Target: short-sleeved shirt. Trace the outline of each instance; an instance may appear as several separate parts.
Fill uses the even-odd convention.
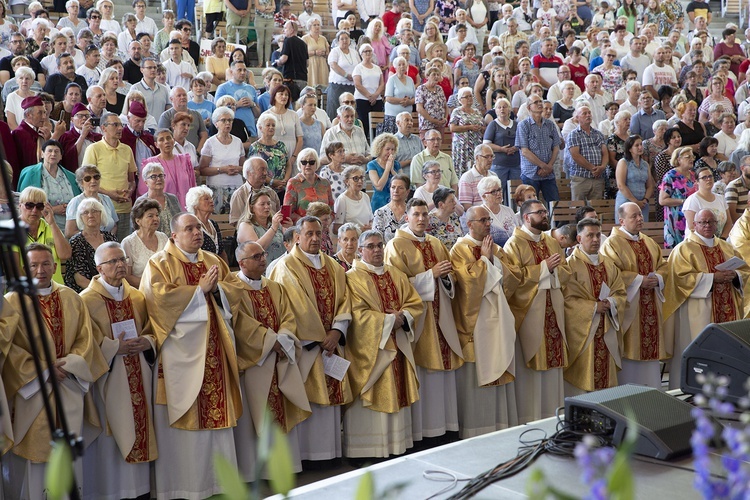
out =
[[[188,108],[186,112],[192,115],[193,119],[186,140],[197,146],[200,142],[200,135],[205,132],[207,134],[207,129],[203,120],[198,112]],[[160,128],[171,128],[171,123],[173,118],[177,112],[174,108],[171,108],[160,115],[158,126]]]
[[[542,119],[541,124],[537,124],[532,117],[529,117],[519,123],[516,137],[515,146],[521,149],[525,148],[530,150],[541,162],[547,163],[551,160],[553,148],[559,147],[561,141],[557,126],[550,120]],[[554,172],[544,178],[537,175],[538,166],[533,163],[521,153],[520,159],[522,176],[535,180],[539,180],[554,179]]]
[[[557,73],[558,68],[563,65],[563,61],[558,57],[554,55],[548,58],[541,54],[537,54],[532,59],[532,65],[534,68],[539,70],[540,77],[551,84],[558,82]]]
[[[708,13],[713,12],[708,2],[692,0],[687,6],[686,9],[686,13],[694,13],[696,17],[701,16],[708,19]]]
[[[142,93],[144,97],[148,111],[154,116],[159,116],[167,109],[172,106],[169,99],[169,89],[164,85],[154,81],[154,87],[149,87],[143,79],[142,79],[131,86],[131,90],[136,90]],[[167,126],[171,129],[171,124]]]
[[[603,134],[594,128],[591,128],[589,134],[582,130],[579,125],[568,137],[565,151],[564,164],[565,168],[571,177],[594,178],[592,172],[584,168],[575,161],[570,152],[570,148],[575,147],[579,147],[579,153],[588,161],[594,165],[601,165],[602,161],[602,146],[606,144],[606,139]]]
[[[730,182],[727,186],[725,192],[725,199],[728,204],[736,204],[736,208],[738,212],[741,212],[748,208],[748,191],[750,191],[750,186],[746,186],[743,180],[743,176],[742,176]]]
[[[103,138],[102,140],[92,144],[86,149],[83,160],[83,164],[92,164],[97,166],[101,174],[101,188],[107,190],[119,190],[128,189],[128,177],[130,173],[136,174],[137,169],[132,151],[130,147],[121,142],[114,148],[107,144]],[[132,205],[130,201],[125,202],[113,202],[117,213],[129,213]]]
[[[482,203],[482,199],[477,189],[478,184],[484,177],[474,166],[461,176],[459,183],[459,203],[474,206],[478,205]],[[487,176],[492,176],[497,177],[497,174],[489,170]]]
[[[648,66],[644,71],[642,81],[643,86],[652,86],[656,90],[663,86],[672,86],[676,87],[678,85],[675,71],[670,65],[665,65],[658,67],[655,63]]]
[[[410,170],[410,179],[412,186],[418,186],[425,183],[422,173],[422,168],[427,161],[435,161],[440,164],[442,173],[440,183],[440,185],[450,188],[458,184],[459,179],[455,171],[452,157],[444,152],[439,151],[437,156],[432,156],[426,148],[412,159]]]
[[[211,136],[205,143],[200,154],[211,157],[210,167],[216,167],[242,165],[241,159],[244,155],[244,148],[240,139],[231,135],[232,140],[228,146],[218,141],[218,136]],[[244,181],[241,175],[229,175],[224,173],[213,176],[206,177],[206,184],[210,186],[223,187],[238,187],[242,185]]]
[[[285,79],[304,80],[306,81],[308,77],[307,62],[309,56],[308,53],[307,44],[298,37],[294,36],[285,39],[282,46],[281,55],[286,55],[288,58],[287,63],[283,65],[282,74]]]

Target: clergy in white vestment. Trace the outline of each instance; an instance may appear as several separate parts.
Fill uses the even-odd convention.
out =
[[[520,210],[524,225],[516,229],[506,243],[504,249],[512,264],[518,267],[522,275],[522,281],[513,294],[508,296],[508,302],[514,316],[517,334],[516,349],[516,378],[514,384],[516,390],[519,424],[555,415],[556,409],[564,404],[563,370],[568,364],[567,342],[565,335],[565,312],[562,288],[569,278],[570,272],[563,250],[555,239],[546,233],[549,229],[548,211],[539,200],[526,200]]]
[[[619,384],[631,383],[661,389],[660,362],[671,358],[674,342],[674,331],[673,320],[663,321],[664,288],[667,272],[667,261],[663,258],[660,246],[651,238],[642,232],[643,220],[641,209],[634,203],[627,202],[619,206],[620,227],[613,227],[609,238],[602,243],[600,253],[612,260],[619,270],[627,293],[622,329],[623,335],[622,369],[618,374]]]
[[[107,371],[107,364],[93,336],[88,312],[81,298],[70,289],[51,280],[57,268],[51,249],[45,245],[34,243],[26,248],[30,270],[37,283],[38,303],[43,321],[43,332],[34,332],[34,338],[45,334],[52,353],[51,368],[46,375],[56,377],[68,427],[77,436],[82,436],[84,422],[98,427],[98,420],[84,400],[94,382]],[[39,500],[46,498],[45,486],[45,469],[51,450],[51,435],[34,364],[29,334],[22,320],[16,323],[17,327],[9,353],[3,367],[3,378],[13,421],[14,448],[4,458],[4,475],[8,479],[5,498]],[[20,315],[22,299],[30,312],[37,306],[29,297],[21,297],[16,291],[6,295],[6,306],[16,315]],[[79,459],[74,462],[75,479],[80,493],[83,483],[83,464]],[[59,410],[52,395],[47,391],[53,413]],[[43,366],[47,367],[47,360],[42,360]]]
[[[455,372],[463,363],[462,352],[451,305],[455,292],[455,288],[449,252],[441,241],[426,232],[429,220],[427,203],[422,199],[414,198],[407,203],[406,214],[407,224],[397,230],[394,238],[386,245],[385,262],[406,274],[424,302],[425,311],[416,324],[414,334],[414,353],[419,383],[419,400],[412,405],[413,440],[417,441],[426,438],[438,437],[449,431],[458,431],[457,393]]]
[[[507,303],[506,294],[512,294],[520,282],[520,272],[510,262],[502,248],[493,242],[490,232],[492,219],[490,212],[483,207],[470,207],[467,212],[466,221],[470,233],[459,239],[451,249],[450,254],[455,275],[456,295],[452,303],[465,364],[456,371],[460,438],[466,438],[518,425],[515,387],[513,383],[516,370],[515,347],[516,337],[514,317]]]
[[[705,209],[695,215],[695,230],[672,250],[668,259],[668,276],[665,288],[664,316],[669,319],[674,313],[674,327],[675,335],[672,361],[670,365],[670,389],[679,388],[680,381],[682,354],[691,341],[697,337],[708,324],[739,320],[746,317],[746,302],[744,290],[750,276],[750,268],[741,258],[739,253],[728,243],[714,236],[718,219],[711,210]]]
[[[412,347],[415,322],[424,310],[422,301],[404,273],[384,263],[384,241],[381,232],[370,230],[361,234],[357,245],[362,259],[356,259],[347,274],[347,283],[352,303],[352,323],[346,353],[351,364],[349,371],[355,400],[344,413],[343,447],[345,456],[355,458],[373,457],[378,458],[402,454],[413,445],[412,432],[411,406],[419,397],[415,362]]]
[[[90,314],[93,335],[111,369],[96,381],[92,393],[102,428],[101,432],[88,446],[83,457],[86,474],[84,478],[83,499],[104,499],[134,498],[150,493],[150,463],[157,458],[157,448],[152,409],[152,368],[156,359],[155,340],[152,334],[144,297],[140,291],[131,287],[124,278],[127,274],[127,260],[121,245],[116,242],[105,242],[96,249],[95,260],[98,273],[80,294]]]
[[[141,279],[140,288],[145,297],[159,353],[158,372],[155,378],[155,394],[154,417],[159,455],[155,465],[156,499],[184,498],[189,499],[203,498],[222,492],[213,465],[215,455],[220,455],[236,467],[235,443],[233,429],[242,412],[238,365],[239,352],[260,354],[259,344],[263,341],[256,322],[243,312],[242,284],[224,262],[212,253],[202,251],[203,231],[201,223],[194,215],[181,213],[171,219],[172,236],[165,248],[150,259]]]
[[[238,469],[247,483],[256,479],[256,443],[261,431],[266,410],[286,436],[290,448],[294,472],[302,472],[299,448],[298,424],[310,416],[311,410],[299,366],[301,355],[301,345],[295,334],[297,325],[288,295],[281,285],[263,276],[267,265],[267,252],[256,242],[246,241],[239,245],[235,253],[240,269],[236,274],[241,281],[246,294],[243,298],[247,303],[251,314],[265,329],[261,358],[253,365],[246,367],[240,357],[240,379],[244,410],[235,430],[235,440],[242,445],[237,447]],[[267,477],[266,471],[261,471],[261,477]]]

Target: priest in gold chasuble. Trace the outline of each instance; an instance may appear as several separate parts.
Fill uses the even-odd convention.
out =
[[[414,354],[420,386],[419,391],[420,399],[412,407],[413,438],[416,442],[424,437],[438,437],[449,431],[458,431],[457,401],[455,371],[463,364],[462,352],[451,305],[455,292],[455,288],[449,254],[445,246],[436,238],[426,233],[429,218],[427,204],[422,199],[412,199],[407,203],[406,224],[396,231],[395,237],[386,245],[385,263],[405,273],[424,302],[424,313],[417,321],[414,333]]]
[[[626,292],[618,269],[610,259],[599,254],[601,238],[601,226],[598,219],[584,218],[577,224],[577,240],[579,244],[567,260],[572,275],[564,288],[566,333],[569,347],[569,363],[564,372],[566,396],[573,396],[618,385],[617,371],[621,369],[621,346],[622,342],[621,327],[625,308]]]
[[[402,454],[413,445],[411,414],[411,405],[418,400],[418,383],[412,345],[416,320],[423,312],[423,302],[403,272],[384,264],[384,243],[382,234],[372,229],[361,234],[358,244],[361,260],[355,260],[352,269],[347,272],[347,282],[352,303],[352,331],[347,344],[347,358],[351,363],[349,371],[355,400],[344,413],[343,447],[345,456],[354,458],[379,457]]]
[[[19,311],[12,310],[5,298],[0,296],[0,457],[11,449],[14,443],[11,417],[4,384],[2,382],[2,374],[3,367],[8,357],[20,318]]]
[[[353,397],[347,373],[340,381],[324,373],[323,356],[339,355],[343,357],[342,345],[346,343],[346,335],[351,319],[351,307],[346,284],[346,276],[341,265],[319,250],[322,239],[322,225],[317,217],[308,216],[298,219],[297,226],[300,231],[298,243],[274,268],[270,278],[282,285],[290,300],[297,325],[296,334],[303,347],[299,362],[300,369],[313,414],[298,425],[300,444],[300,455],[302,460],[330,460],[341,456],[341,406],[352,401]]]
[[[515,229],[513,234],[505,244],[504,249],[512,264],[520,269],[522,276],[521,284],[507,300],[514,315],[517,335],[516,348],[516,374],[515,385],[519,424],[555,415],[556,408],[564,404],[563,370],[567,365],[568,359],[564,317],[565,312],[562,288],[569,278],[569,271],[564,252],[557,241],[546,233],[549,229],[549,217],[545,206],[537,200],[527,200],[521,207],[523,226]]]
[[[252,315],[264,328],[262,335],[263,341],[261,359],[248,367],[240,357],[240,377],[244,408],[243,415],[234,431],[236,443],[242,443],[237,448],[238,466],[244,480],[248,482],[255,480],[257,440],[263,426],[263,419],[267,407],[271,417],[287,436],[295,473],[302,470],[299,449],[298,424],[310,416],[311,410],[299,366],[302,347],[295,334],[297,325],[289,298],[282,286],[263,276],[267,265],[267,254],[257,242],[246,241],[239,245],[235,253],[241,270],[235,274],[242,282],[245,293],[243,297]]]
[[[691,341],[710,323],[720,323],[737,320],[747,317],[744,290],[750,277],[750,268],[745,262],[738,262],[738,267],[729,264],[721,265],[734,257],[741,259],[740,254],[728,243],[714,236],[717,218],[710,210],[700,210],[695,217],[695,231],[673,249],[668,260],[668,276],[665,288],[664,316],[669,319],[673,314],[675,336],[670,373],[670,388],[679,388],[682,353]]]
[[[99,422],[91,400],[86,397],[95,381],[107,371],[108,367],[92,333],[89,313],[80,297],[69,288],[52,281],[56,266],[51,250],[43,244],[30,244],[27,249],[30,270],[37,283],[38,300],[44,326],[44,332],[54,355],[54,366],[47,375],[57,377],[66,418],[70,430],[78,436],[82,435],[84,425],[98,428]],[[15,442],[12,452],[6,455],[10,481],[6,492],[7,498],[44,499],[44,472],[51,449],[51,436],[32,356],[29,338],[22,321],[15,320],[17,328],[3,367],[3,379],[13,419],[13,434]],[[6,295],[7,305],[15,316],[20,314],[20,297],[15,291]],[[79,491],[83,483],[83,469],[81,460],[75,460],[74,467]],[[30,299],[24,298],[29,311],[36,307]],[[54,400],[48,391],[53,412],[57,410]]]
[[[742,215],[735,222],[728,236],[727,240],[736,250],[740,254],[741,258],[747,262],[750,262],[750,209],[745,209]]]
[[[239,281],[217,255],[201,250],[203,233],[200,221],[194,215],[182,213],[174,216],[171,222],[172,237],[164,249],[153,256],[148,263],[141,279],[140,290],[144,294],[159,353],[155,386],[154,424],[156,428],[159,456],[155,465],[157,498],[193,498],[210,496],[221,492],[213,466],[213,455],[220,454],[232,464],[236,465],[235,444],[232,429],[242,412],[236,344],[253,340],[239,334],[245,330],[233,324],[240,318],[243,290]]]
[[[514,381],[516,370],[515,348],[516,336],[514,318],[508,305],[506,295],[511,295],[520,283],[520,272],[510,262],[502,248],[495,244],[490,236],[491,214],[483,207],[470,207],[467,212],[466,221],[469,228],[469,234],[459,239],[450,250],[451,260],[456,278],[456,296],[452,304],[465,364],[457,370],[458,412],[461,438],[471,437],[516,425],[518,421]]]
[[[624,203],[619,208],[620,227],[613,227],[609,238],[602,242],[600,254],[611,260],[619,270],[626,289],[627,297],[621,330],[623,338],[622,359],[622,370],[617,374],[620,385],[630,383],[661,389],[660,362],[671,358],[674,341],[674,331],[673,320],[664,321],[663,312],[665,282],[667,274],[667,264],[662,255],[660,246],[650,237],[642,233],[643,219],[640,207],[633,203]]]
[[[125,254],[118,242],[107,242],[96,248],[95,259],[99,273],[80,294],[90,314],[94,337],[111,369],[96,381],[93,396],[103,431],[89,445],[83,458],[86,474],[84,480],[84,496],[95,498],[127,498],[150,493],[150,463],[157,458],[157,448],[152,409],[152,366],[156,359],[155,340],[151,332],[144,298],[140,291],[131,287],[125,279],[128,270]]]

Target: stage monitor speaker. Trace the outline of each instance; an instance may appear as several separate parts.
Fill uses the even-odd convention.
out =
[[[638,428],[638,437],[635,448],[637,454],[664,460],[691,453],[690,439],[694,425],[694,420],[691,415],[692,406],[676,398],[656,389],[639,385],[627,384],[578,396],[565,398],[565,420],[573,430],[611,436],[612,445],[617,446],[624,440],[629,423],[628,414],[632,417]]]
[[[680,378],[680,387],[683,392],[690,394],[700,393],[703,385],[697,381],[698,375],[711,373],[720,376],[726,376],[729,381],[726,400],[736,403],[739,399],[747,395],[747,390],[744,386],[750,375],[750,320],[741,320],[717,324],[713,323],[708,325],[688,346],[682,354],[682,360]],[[669,374],[673,376],[678,374]]]

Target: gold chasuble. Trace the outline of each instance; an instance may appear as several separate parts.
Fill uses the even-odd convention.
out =
[[[299,341],[295,335],[297,324],[289,298],[280,284],[262,276],[260,289],[256,290],[246,283],[242,282],[250,313],[266,330],[263,335],[263,361],[252,366],[239,366],[245,371],[243,382],[248,405],[256,432],[260,435],[265,409],[268,408],[275,421],[285,433],[291,431],[295,426],[309,417],[311,411],[298,363],[302,350]],[[288,336],[293,342],[294,356],[292,360],[289,356],[282,358],[272,349],[281,334]],[[242,271],[237,271],[238,278]]]
[[[304,346],[299,363],[309,402],[324,406],[336,406],[350,403],[353,399],[352,393],[347,374],[341,382],[324,373],[321,346],[313,344],[323,342],[328,331],[337,320],[351,320],[351,306],[346,285],[346,277],[343,267],[326,254],[320,253],[322,268],[318,270],[296,244],[290,253],[273,268],[271,279],[281,284],[288,295],[295,316],[297,337]],[[343,352],[339,345],[337,355],[343,356]]]
[[[111,369],[98,380],[96,386],[104,406],[103,425],[106,434],[113,436],[125,461],[129,463],[151,462],[157,458],[157,448],[151,403],[152,399],[152,369],[143,354],[125,356],[116,354],[121,342],[113,336],[112,324],[133,321],[139,336],[146,337],[154,348],[155,342],[151,329],[143,294],[123,280],[122,284],[123,294],[122,300],[116,300],[102,284],[99,276],[95,276],[87,287],[80,294],[90,313],[93,335]]]
[[[88,423],[97,428],[99,422],[91,399],[84,404],[84,395],[93,383],[109,369],[92,332],[89,313],[80,297],[70,289],[53,281],[50,295],[39,295],[39,303],[48,341],[54,349],[53,360],[65,360],[64,368],[70,375],[59,385],[68,424],[72,431],[80,435],[85,418]],[[20,321],[3,368],[3,377],[9,401],[13,402],[14,425],[13,430],[16,444],[12,451],[17,455],[35,462],[47,462],[50,451],[51,438],[47,418],[42,406],[41,393],[37,390],[26,400],[21,393],[36,384],[36,375],[28,337]],[[6,295],[7,305],[19,315],[20,307],[20,296],[13,292]],[[25,298],[27,307],[32,311],[34,306],[31,300]],[[55,403],[50,394],[50,402],[53,411],[57,411]],[[48,362],[42,361],[45,368]],[[37,346],[41,352],[41,343]],[[36,331],[34,337],[39,338]]]
[[[425,283],[418,282],[415,278],[420,274],[430,270],[439,262],[450,259],[447,249],[436,237],[426,234],[422,242],[408,231],[398,229],[393,239],[387,243],[385,251],[385,263],[405,273],[417,290],[425,304],[425,313],[418,319],[414,335],[415,340],[414,355],[416,364],[421,367],[437,371],[454,371],[463,364],[462,351],[451,306],[451,300],[454,290],[447,290],[441,279],[436,279],[429,276]],[[431,290],[429,296],[423,293],[423,289]]]
[[[348,360],[352,363],[349,370],[353,393],[361,398],[364,408],[383,413],[396,413],[419,399],[415,362],[412,350],[413,330],[406,332],[402,329],[393,332],[394,317],[385,311],[407,311],[413,320],[419,317],[424,309],[421,299],[405,275],[396,269],[387,265],[382,268],[371,268],[357,258],[351,270],[347,272],[347,283],[352,303],[352,334],[348,339],[346,352]]]
[[[513,381],[515,376],[515,343],[516,335],[513,315],[508,305],[506,297],[514,293],[520,283],[520,272],[517,267],[513,266],[502,248],[493,243],[493,263],[481,254],[481,241],[475,240],[469,236],[464,236],[455,243],[450,252],[451,260],[456,277],[456,295],[452,303],[460,341],[463,349],[463,358],[466,363],[475,363],[477,379],[480,386],[502,385]]]
[[[534,370],[544,371],[554,368],[564,368],[568,361],[564,319],[564,300],[561,288],[565,286],[570,273],[563,251],[557,241],[546,233],[540,233],[538,243],[521,228],[515,228],[513,235],[506,242],[504,249],[510,260],[511,264],[519,268],[522,274],[521,284],[512,295],[508,296],[508,303],[514,315],[516,328],[520,341],[526,366]],[[551,274],[543,261],[554,253],[561,255],[563,261]]]
[[[623,318],[626,299],[626,292],[619,271],[612,261],[603,256],[599,256],[596,264],[577,246],[567,261],[572,275],[563,290],[565,298],[565,328],[569,349],[569,364],[564,373],[564,377],[567,382],[584,391],[600,390],[618,385],[616,371],[621,368],[621,334],[619,329]],[[597,313],[596,308],[604,285],[608,286],[611,292],[602,299],[610,302],[610,312],[603,314]]]
[[[750,209],[746,209],[741,216],[734,224],[730,232],[727,240],[736,250],[745,262],[750,262]]]
[[[18,324],[20,318],[19,311],[13,310],[1,295],[0,298],[0,374],[7,359],[12,346],[13,338],[16,333]],[[11,418],[5,386],[0,375],[0,456],[6,453],[13,445],[13,431]]]
[[[233,427],[243,411],[239,386],[238,356],[241,349],[257,351],[253,346],[261,341],[250,326],[247,330],[238,323],[242,313],[244,291],[239,280],[229,270],[226,264],[214,254],[199,250],[195,264],[170,240],[163,251],[157,253],[150,260],[142,276],[140,288],[145,297],[148,311],[160,356],[155,403],[167,406],[170,427],[186,430],[207,430]],[[218,292],[224,307],[218,304],[213,294],[203,294],[198,286],[200,276],[216,264],[219,270]]]
[[[638,240],[633,239],[619,227],[613,227],[610,235],[601,245],[600,254],[612,261],[618,269],[627,292],[624,316],[621,325],[623,341],[622,357],[629,360],[646,361],[664,360],[671,357],[674,339],[674,329],[671,323],[665,324],[663,314],[664,295],[658,288],[645,290],[641,289],[642,278],[652,273],[661,277],[665,283],[668,272],[667,262],[662,256],[661,249],[655,241],[643,233],[638,234]]]

